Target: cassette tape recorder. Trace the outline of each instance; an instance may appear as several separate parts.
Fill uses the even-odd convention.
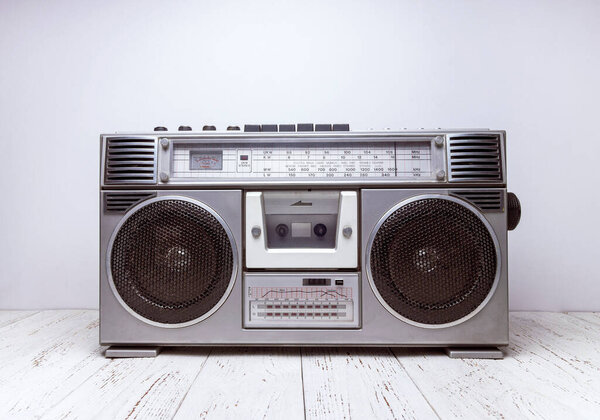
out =
[[[210,125],[195,133],[188,126],[172,132],[160,127],[149,133],[101,135],[100,229],[100,343],[108,346],[107,357],[154,356],[161,346],[208,345],[248,346],[277,345],[327,346],[439,346],[455,357],[502,357],[497,347],[508,344],[507,231],[516,227],[520,218],[520,201],[506,189],[506,132],[486,130],[350,131],[347,125],[297,124],[232,127],[220,132]]]

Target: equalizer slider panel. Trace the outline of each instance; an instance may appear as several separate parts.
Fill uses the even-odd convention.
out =
[[[354,273],[244,273],[244,327],[249,328],[356,328],[360,327],[359,306],[360,298],[359,275]],[[305,286],[308,282],[312,286]]]

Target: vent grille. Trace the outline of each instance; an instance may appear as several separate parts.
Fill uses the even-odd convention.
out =
[[[504,207],[503,190],[454,190],[450,193],[470,202],[485,212],[496,211],[503,211]]]
[[[105,212],[118,212],[123,213],[136,204],[142,201],[156,196],[156,193],[145,193],[123,192],[115,192],[113,193],[106,193],[104,196],[104,208]]]
[[[471,181],[488,181],[493,182],[502,180],[501,149],[500,135],[462,135],[450,137],[448,141],[448,149],[450,173],[449,178],[450,182]]]
[[[147,184],[156,184],[155,173],[156,147],[154,138],[107,138],[106,157],[105,180],[106,184],[142,183]]]

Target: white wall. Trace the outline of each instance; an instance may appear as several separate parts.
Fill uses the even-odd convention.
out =
[[[559,310],[600,310],[598,187],[600,140],[598,133],[600,89],[600,1],[295,1],[162,1],[0,1],[0,308],[97,308],[98,280],[98,134],[102,132],[148,130],[155,126],[188,124],[198,128],[207,122],[222,127],[232,123],[349,122],[353,128],[486,127],[508,130],[508,169],[510,189],[518,193],[524,209],[521,226],[510,234],[510,296],[512,309]]]

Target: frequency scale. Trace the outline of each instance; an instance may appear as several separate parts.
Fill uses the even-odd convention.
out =
[[[209,144],[189,143],[182,140],[174,144],[174,151],[172,155],[170,179],[175,180],[179,179],[218,178],[243,179],[254,178],[376,178],[412,179],[419,180],[435,179],[434,166],[432,158],[436,151],[431,141],[423,141],[367,143],[342,143],[338,142],[287,144],[283,143],[251,144]]]

